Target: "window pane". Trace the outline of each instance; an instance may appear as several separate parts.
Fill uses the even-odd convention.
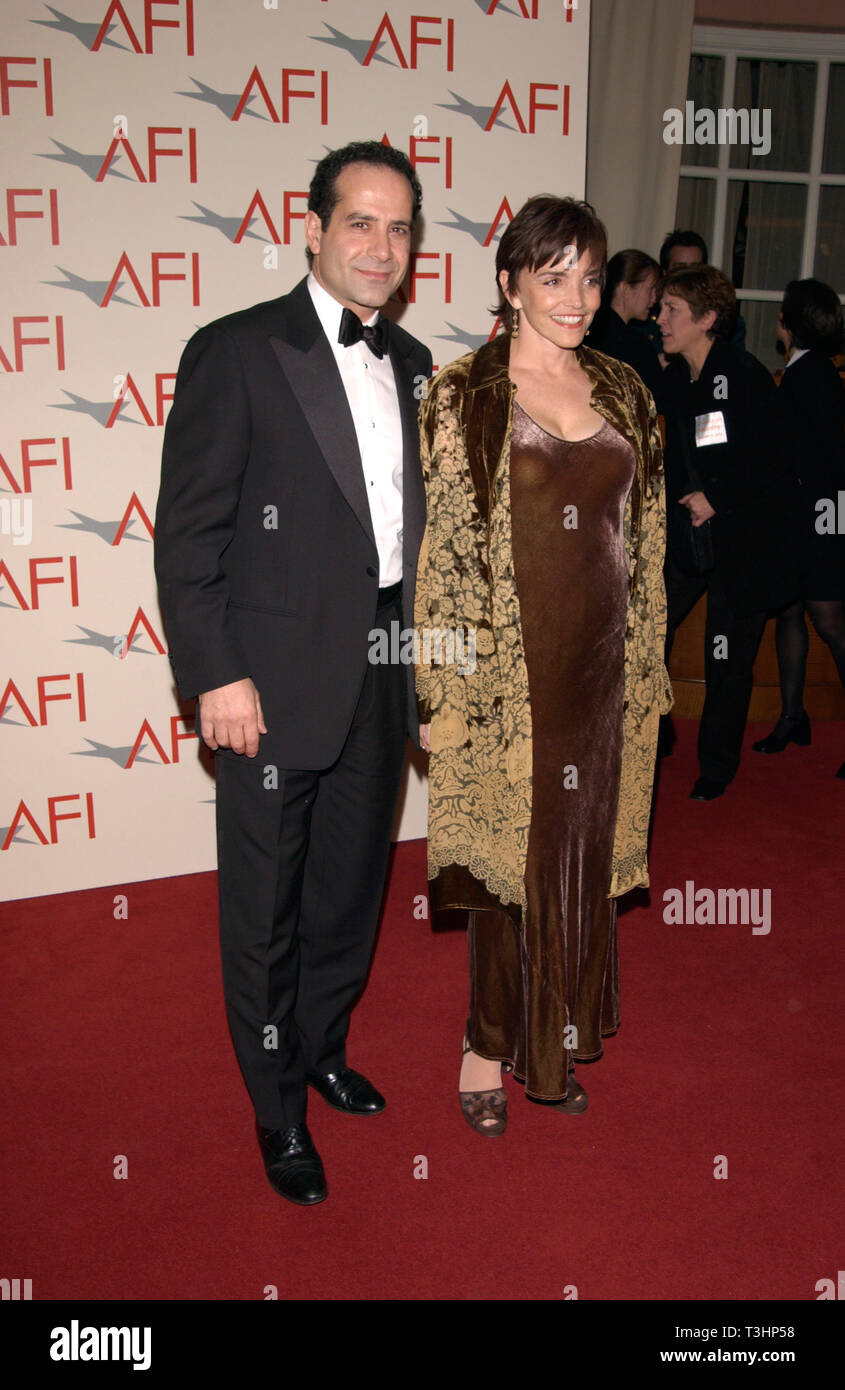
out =
[[[716,188],[716,181],[712,179],[681,177],[679,183],[675,227],[698,232],[711,248],[713,237],[713,224]]]
[[[809,171],[817,71],[815,63],[739,58],[737,63],[734,105],[737,110],[744,109],[757,113],[757,122],[750,121],[744,130],[740,127],[738,134],[744,134],[748,143],[732,145],[729,162],[731,168],[769,169],[802,172]],[[771,143],[770,153],[754,154],[755,147],[765,149],[764,139],[768,131]]]
[[[725,269],[737,288],[775,290],[782,290],[788,281],[800,276],[801,259],[807,194],[806,185],[744,182],[729,180],[725,234]]]
[[[746,348],[772,372],[784,366],[784,357],[777,350],[776,321],[780,306],[780,302],[741,300],[739,307],[746,324]]]
[[[691,56],[688,82],[687,99],[693,101],[696,110],[703,108],[715,110],[721,105],[724,75],[724,59],[720,57],[694,54]],[[689,165],[718,166],[718,145],[701,145],[693,143],[683,145],[680,163]]]
[[[820,193],[814,272],[815,277],[833,286],[840,295],[845,291],[845,205],[845,186],[822,186]]]
[[[845,64],[832,64],[829,71],[829,82],[826,127],[822,168],[824,173],[845,174],[845,141],[842,134],[845,129]]]

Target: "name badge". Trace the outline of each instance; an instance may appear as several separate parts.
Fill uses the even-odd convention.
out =
[[[703,447],[728,442],[723,412],[718,411],[695,417],[695,437],[696,447]]]

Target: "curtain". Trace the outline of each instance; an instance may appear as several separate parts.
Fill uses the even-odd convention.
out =
[[[743,182],[739,178],[729,184],[725,249],[725,263],[737,288],[780,290],[788,280],[800,277],[807,194],[806,185]],[[771,152],[766,155],[754,155],[751,145],[736,144],[730,151],[730,167],[737,172],[745,168],[806,172],[809,168],[817,76],[815,63],[742,59],[738,60],[734,107],[768,109],[771,113]]]
[[[609,254],[626,247],[637,247],[655,256],[666,233],[674,228],[682,146],[665,144],[663,113],[669,107],[685,108],[695,0],[591,0],[591,18],[586,195],[608,228]]]

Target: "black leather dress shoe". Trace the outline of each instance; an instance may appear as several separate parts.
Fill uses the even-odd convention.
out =
[[[696,781],[690,794],[690,799],[705,801],[710,801],[722,795],[726,788],[726,784],[701,777]]]
[[[351,1069],[345,1067],[337,1072],[320,1075],[309,1075],[306,1081],[334,1108],[348,1114],[372,1114],[379,1113],[385,1109],[386,1100],[365,1077]]]
[[[301,1205],[311,1205],[323,1201],[327,1195],[327,1185],[322,1163],[306,1125],[302,1123],[280,1130],[269,1130],[257,1124],[256,1129],[268,1179],[275,1191],[291,1202]]]

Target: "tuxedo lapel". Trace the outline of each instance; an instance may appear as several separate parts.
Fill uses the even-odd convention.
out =
[[[270,341],[281,368],[295,396],[326,463],[369,539],[375,543],[361,460],[353,418],[332,350],[313,307],[304,279],[285,300],[286,322],[284,334],[271,332]]]

